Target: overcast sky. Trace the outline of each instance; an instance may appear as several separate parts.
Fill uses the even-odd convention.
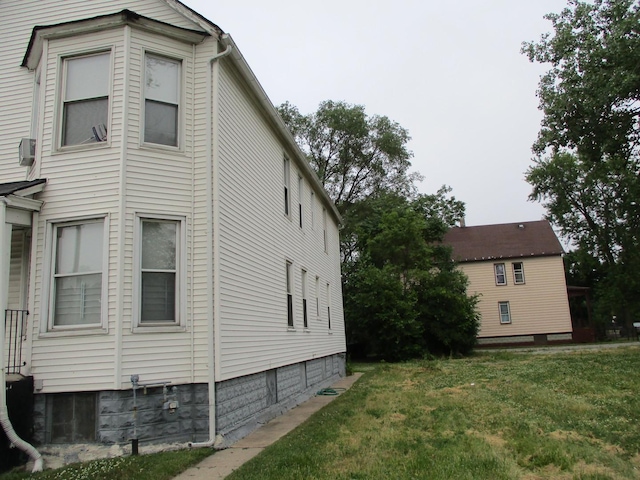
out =
[[[543,206],[526,200],[532,188],[523,179],[532,158],[531,147],[537,135],[541,118],[535,93],[540,76],[549,67],[531,63],[520,52],[522,41],[539,40],[541,34],[552,31],[551,23],[542,17],[548,12],[559,13],[566,5],[566,0],[462,0],[454,1],[414,0],[276,0],[272,2],[253,0],[184,0],[186,4],[216,24],[233,38],[274,105],[289,101],[305,113],[314,112],[321,101],[332,100],[364,105],[368,114],[385,115],[410,131],[413,169],[426,177],[419,187],[422,193],[433,193],[443,184],[451,186],[455,197],[466,203],[467,225],[539,220],[544,214]]]

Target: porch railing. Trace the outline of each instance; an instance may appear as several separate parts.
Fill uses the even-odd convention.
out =
[[[26,310],[15,310],[7,309],[5,312],[5,339],[6,361],[6,374],[19,374],[22,367],[27,364],[22,359],[22,348],[23,342],[26,338],[26,323],[29,312]]]

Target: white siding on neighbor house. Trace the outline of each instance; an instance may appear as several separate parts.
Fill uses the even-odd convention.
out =
[[[558,256],[547,256],[460,263],[460,267],[469,278],[468,292],[481,294],[478,306],[482,318],[479,337],[493,337],[571,332],[572,328],[562,258]],[[509,301],[511,317],[511,324],[500,324],[498,302]],[[505,263],[507,285],[496,286],[494,267],[495,263]],[[523,262],[525,283],[516,285],[513,276],[513,262]]]
[[[307,220],[300,229],[297,204],[288,218],[284,213],[283,184],[283,146],[225,60],[221,64],[219,101],[220,105],[219,170],[219,256],[220,328],[216,346],[218,381],[306,360],[345,351],[338,248],[338,229],[332,216],[328,214],[329,253],[325,253],[321,227],[313,230]],[[309,279],[319,276],[323,285],[320,317],[309,314],[309,329],[305,331],[302,324],[301,269],[306,269]],[[287,330],[287,310],[285,272],[285,261],[292,262],[293,281],[294,331]],[[328,332],[326,312],[326,282],[332,287],[332,332]],[[298,197],[298,181],[290,181],[292,206]],[[299,171],[292,160],[290,179],[297,179]],[[315,304],[315,289],[308,288],[310,306]],[[309,201],[304,201],[305,218],[311,218]],[[316,219],[322,213],[317,205]]]
[[[198,29],[196,25],[175,11],[164,0],[112,0],[106,1],[66,0],[62,2],[54,0],[1,0],[0,7],[3,18],[3,25],[0,35],[2,54],[0,58],[0,90],[3,101],[2,113],[0,120],[0,165],[2,172],[1,182],[24,180],[28,170],[18,164],[17,148],[21,138],[30,136],[33,98],[34,74],[21,66],[34,25],[52,25],[92,17],[116,13],[124,9],[129,9],[144,16],[185,28]]]

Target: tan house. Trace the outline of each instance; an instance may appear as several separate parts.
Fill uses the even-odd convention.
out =
[[[446,235],[444,241],[453,247],[453,256],[469,279],[468,293],[481,295],[478,306],[481,316],[481,326],[478,339],[479,345],[528,344],[540,344],[556,342],[568,342],[572,340],[572,327],[562,257],[563,249],[547,220],[539,221],[452,228]]]

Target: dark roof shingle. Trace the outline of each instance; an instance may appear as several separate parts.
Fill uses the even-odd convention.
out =
[[[20,181],[4,183],[0,183],[0,196],[6,196],[39,184],[46,183],[46,179],[37,179],[30,181]]]
[[[451,228],[444,237],[442,242],[453,247],[453,256],[456,261],[463,262],[526,257],[560,255],[565,253],[549,222],[545,220],[538,221]]]

